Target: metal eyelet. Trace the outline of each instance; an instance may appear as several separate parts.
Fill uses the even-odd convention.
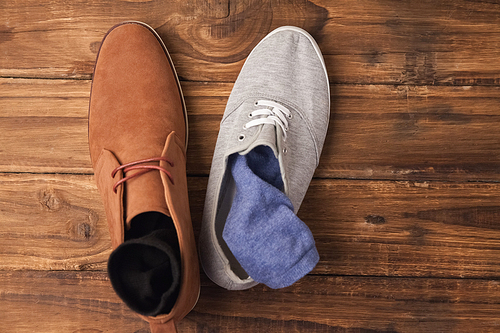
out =
[[[252,112],[251,114],[250,112],[248,115],[249,118],[252,118],[253,116]]]
[[[244,140],[245,139],[245,135],[244,134],[240,134],[238,137],[238,141],[240,141],[240,142]]]
[[[287,115],[288,120],[289,119],[292,119],[293,117],[291,113]]]
[[[258,101],[255,101],[254,104],[256,106],[258,106]]]
[[[285,155],[288,151],[286,147],[284,148],[282,149],[284,150],[282,150]]]

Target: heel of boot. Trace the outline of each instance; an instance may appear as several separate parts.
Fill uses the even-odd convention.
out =
[[[150,322],[150,325],[151,333],[177,333],[177,332],[174,321],[170,319],[170,321],[163,323],[158,323]]]

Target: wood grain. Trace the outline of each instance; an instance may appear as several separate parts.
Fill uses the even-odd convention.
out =
[[[365,333],[386,332],[470,332],[481,331],[494,332],[498,327],[498,323],[494,318],[499,315],[498,301],[483,294],[487,292],[494,294],[498,291],[497,281],[471,280],[408,279],[404,278],[395,279],[363,277],[317,277],[307,276],[294,285],[282,291],[271,290],[260,287],[247,291],[235,293],[205,287],[195,310],[196,314],[206,311],[212,314],[224,315],[222,323],[214,330],[218,332],[228,332],[248,329],[253,332],[262,332],[270,330],[274,332],[292,331],[303,332],[361,332]],[[238,316],[239,320],[230,319]]]
[[[367,1],[298,1],[257,0],[241,1],[207,1],[193,0],[178,2],[159,0],[148,1],[106,0],[92,2],[57,0],[45,5],[36,0],[6,0],[0,6],[0,77],[90,78],[96,54],[103,36],[110,27],[124,20],[142,20],[157,29],[171,51],[174,62],[183,80],[198,81],[234,81],[245,58],[258,41],[274,28],[284,25],[295,25],[305,28],[317,39],[325,56],[331,81],[337,83],[403,84],[494,85],[499,83],[500,30],[496,21],[500,10],[495,2],[445,1]]]
[[[332,86],[332,105],[330,126],[321,161],[315,176],[325,178],[404,179],[415,180],[498,181],[500,164],[500,116],[497,111],[500,105],[500,91],[498,87],[467,86],[461,87],[361,85]],[[91,82],[87,81],[0,79],[0,107],[1,112],[0,131],[0,172],[93,173],[88,151],[87,130],[88,100]],[[228,83],[206,83],[184,82],[183,87],[189,114],[190,140],[188,151],[188,175],[208,175],[221,119],[232,85]]]
[[[105,269],[107,258],[111,252],[110,241],[103,207],[93,177],[72,175],[27,175],[5,174],[0,177],[1,208],[0,213],[0,269],[16,270],[23,269],[46,270],[72,270]]]
[[[482,331],[493,332],[498,328],[499,302],[493,295],[498,294],[500,286],[497,281],[457,279],[435,279],[351,277],[329,277],[307,276],[291,287],[278,291],[259,286],[247,291],[237,292],[224,290],[216,286],[203,276],[200,300],[195,308],[178,326],[179,332],[281,332],[285,331],[312,332],[372,333],[379,332],[463,332]],[[101,272],[0,272],[0,330],[20,332],[55,332],[148,332],[146,324],[127,308],[115,295],[105,273]],[[30,320],[25,319],[28,313]]]
[[[55,271],[9,272],[1,271],[0,276],[0,308],[1,312],[0,331],[5,332],[71,332],[75,333],[120,332],[149,332],[147,323],[137,316],[123,304],[113,290],[105,272],[67,272]]]
[[[165,41],[181,79],[189,113],[190,133],[187,170],[191,209],[196,238],[199,233],[209,170],[222,114],[233,83],[252,48],[272,29],[286,24],[302,27],[313,35],[323,52],[331,83],[332,103],[330,126],[321,161],[298,215],[312,230],[321,259],[313,272],[292,286],[274,291],[261,285],[246,291],[230,292],[217,287],[202,274],[202,290],[198,305],[178,326],[179,332],[339,332],[343,333],[410,332],[499,332],[500,323],[500,174],[500,62],[500,7],[497,1],[325,0],[186,0],[182,1],[164,0],[6,0],[0,2],[0,332],[132,332],[149,333],[147,324],[130,311],[113,292],[106,274],[106,264],[111,248],[103,206],[95,185],[88,152],[87,115],[93,65],[103,37],[110,27],[125,20],[141,20],[153,26]]]
[[[500,249],[497,231],[500,211],[496,197],[500,194],[496,184],[423,182],[347,181],[318,180],[313,182],[298,214],[310,227],[316,240],[321,259],[314,272],[320,274],[358,275],[458,277],[481,277],[498,278],[497,262],[490,267],[490,260],[496,261],[494,253]]]
[[[309,226],[316,240],[321,259],[313,274],[386,276],[500,278],[500,227],[497,222],[500,215],[500,184],[424,182],[407,182],[328,180],[313,180],[298,216]],[[0,178],[0,238],[0,270],[104,270],[110,251],[110,243],[103,207],[92,176],[75,175],[2,174]],[[206,187],[207,177],[189,177],[189,187],[192,216],[196,237],[199,233]]]

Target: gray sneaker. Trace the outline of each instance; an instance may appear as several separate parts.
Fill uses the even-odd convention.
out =
[[[228,157],[235,153],[245,155],[257,146],[263,145],[271,148],[279,162],[285,193],[293,204],[294,212],[297,213],[319,161],[327,130],[330,112],[330,96],[329,83],[325,64],[320,49],[312,36],[302,29],[285,25],[269,33],[253,50],[248,57],[234,85],[223,116],[213,158],[208,184],[201,231],[199,252],[202,265],[209,278],[221,287],[231,290],[247,289],[257,284],[245,271],[238,262],[223,239],[222,234],[235,192],[235,185],[231,173],[227,167]]]

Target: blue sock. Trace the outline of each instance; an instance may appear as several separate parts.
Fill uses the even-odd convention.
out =
[[[258,146],[246,155],[232,154],[228,161],[236,186],[236,192],[223,232],[223,237],[229,248],[248,275],[258,282],[263,283],[272,288],[282,288],[292,284],[311,271],[319,261],[319,257],[312,234],[307,226],[293,213],[293,206],[288,197],[282,192],[283,184],[278,161],[270,147],[264,146]]]

